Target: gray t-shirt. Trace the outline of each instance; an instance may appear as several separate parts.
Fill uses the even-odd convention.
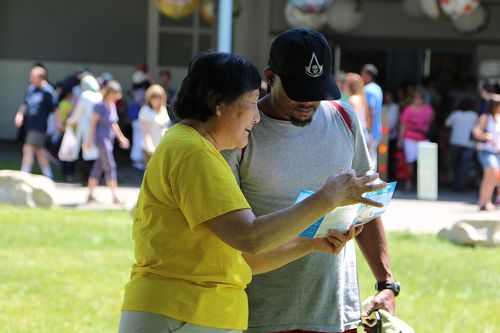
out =
[[[303,127],[293,126],[291,122],[272,119],[261,112],[261,122],[254,127],[241,160],[241,150],[225,151],[224,155],[238,179],[242,190],[257,217],[293,204],[302,188],[315,191],[321,188],[329,176],[337,172],[339,168],[347,169],[352,168],[361,174],[370,170],[371,164],[359,121],[354,113],[346,103],[342,104],[352,120],[353,134],[338,111],[333,108],[329,102],[322,102],[315,114],[310,125]],[[272,272],[255,276],[247,289],[250,313],[248,332],[272,332],[296,329],[327,332],[338,332],[358,327],[360,319],[360,307],[354,242],[350,241],[338,256],[316,253],[309,255]]]

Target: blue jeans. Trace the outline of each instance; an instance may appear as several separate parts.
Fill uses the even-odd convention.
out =
[[[465,189],[466,184],[469,177],[469,173],[470,163],[474,153],[474,150],[475,149],[461,146],[450,145],[450,155],[451,161],[453,168],[453,173],[454,189],[461,190]]]

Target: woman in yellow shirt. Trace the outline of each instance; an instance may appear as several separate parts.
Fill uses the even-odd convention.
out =
[[[230,168],[221,154],[221,150],[245,147],[252,128],[260,119],[257,103],[261,78],[255,66],[238,56],[224,53],[204,53],[194,58],[175,101],[174,111],[183,120],[168,131],[156,149],[146,169],[134,217],[133,236],[135,243],[135,259],[130,280],[126,285],[119,332],[232,332],[247,329],[248,306],[245,289],[252,275],[267,272],[314,251],[336,254],[356,233],[352,227],[345,235],[332,231],[326,239],[305,239],[296,236],[318,219],[336,207],[360,202],[381,206],[360,196],[365,192],[383,188],[385,184],[370,184],[378,175],[356,178],[353,171],[341,172],[329,178],[321,190],[291,207],[256,218],[242,193]]]

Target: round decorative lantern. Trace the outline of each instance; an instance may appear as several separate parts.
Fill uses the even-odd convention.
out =
[[[363,19],[364,13],[362,2],[358,0],[337,0],[333,6],[329,9],[328,26],[333,30],[341,33],[345,33],[351,31],[360,25]]]
[[[488,7],[484,5],[481,5],[468,15],[460,17],[452,21],[453,27],[459,32],[463,34],[470,34],[478,32],[484,29],[488,25],[490,18],[490,12]]]
[[[335,0],[289,0],[288,2],[303,12],[308,13],[321,13],[326,11],[327,10],[334,4]]]
[[[162,14],[170,18],[175,19],[180,19],[192,14],[196,7],[196,0],[156,0],[155,2],[157,7]]]
[[[420,6],[423,13],[426,17],[434,19],[438,19],[440,15],[440,11],[438,3],[436,0],[420,0]]]
[[[440,0],[439,5],[444,14],[451,18],[453,20],[467,15],[473,12],[479,6],[480,0]]]
[[[212,25],[214,21],[215,15],[215,1],[213,0],[201,0],[200,3],[200,13],[201,17],[207,24]]]
[[[200,15],[203,21],[212,26],[215,20],[215,0],[199,0],[200,8]],[[233,18],[235,18],[239,15],[241,8],[240,1],[238,0],[233,0]]]
[[[328,20],[328,13],[327,11],[319,13],[307,13],[302,11],[298,8],[291,4],[292,3],[287,2],[285,6],[285,17],[286,21],[290,26],[295,27],[303,27],[317,30],[322,28],[326,24]]]

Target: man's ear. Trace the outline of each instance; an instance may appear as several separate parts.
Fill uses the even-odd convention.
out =
[[[273,86],[274,81],[275,77],[275,73],[273,71],[270,67],[266,67],[264,70],[264,77],[266,82],[269,87]]]

